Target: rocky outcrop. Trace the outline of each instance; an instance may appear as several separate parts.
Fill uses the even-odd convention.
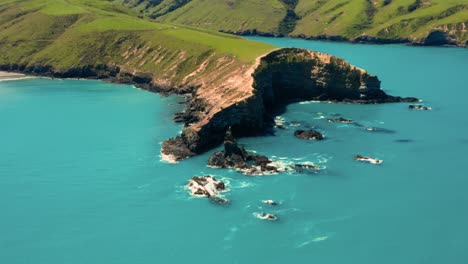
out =
[[[375,164],[379,165],[383,163],[383,160],[378,159],[365,156],[359,155],[357,155],[353,158],[357,161],[366,162],[366,163]]]
[[[319,132],[315,130],[296,130],[294,134],[294,136],[301,139],[312,140],[323,140],[324,138],[324,136]]]
[[[340,118],[330,119],[328,119],[327,122],[332,123],[339,123],[352,124],[353,122],[353,120],[346,119],[342,117],[338,117]]]
[[[208,161],[208,165],[213,167],[220,168],[233,168],[246,174],[253,175],[258,175],[278,172],[278,169],[272,165],[272,161],[267,157],[248,152],[243,148],[238,145],[236,140],[233,136],[230,127],[225,135],[224,146],[224,151],[220,151],[215,153],[210,157]]]
[[[409,105],[408,108],[413,110],[417,110],[426,111],[432,110],[432,108],[426,106],[420,105]]]
[[[311,173],[316,173],[322,169],[318,166],[311,164],[295,164],[294,166],[294,170],[298,173],[308,173],[313,172]]]
[[[221,196],[221,193],[226,191],[226,187],[224,183],[218,180],[212,176],[195,176],[190,179],[186,187],[190,191],[190,195],[202,197],[207,197],[216,203],[225,204],[229,202],[228,200]]]
[[[265,56],[258,59],[255,65],[225,82],[215,91],[202,87],[195,91],[188,103],[189,108],[177,118],[186,122],[186,127],[180,135],[163,143],[162,153],[174,156],[178,159],[183,159],[206,151],[222,143],[227,130],[230,126],[235,137],[261,134],[274,125],[270,117],[273,112],[282,111],[283,107],[289,103],[305,100],[314,100],[363,104],[399,102],[416,102],[417,98],[404,98],[388,95],[380,88],[380,80],[376,77],[359,68],[351,65],[342,59],[325,54],[297,48],[287,48],[274,51]],[[224,162],[230,162],[219,153],[213,156],[213,162],[218,166]],[[235,159],[242,157],[236,163],[247,160],[245,156],[237,155]],[[212,94],[219,90],[221,94]]]

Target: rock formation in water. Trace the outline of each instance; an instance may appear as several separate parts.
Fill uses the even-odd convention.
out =
[[[413,110],[417,110],[426,111],[432,110],[432,108],[421,105],[409,105],[408,108]]]
[[[230,202],[220,195],[221,193],[226,191],[226,187],[224,183],[218,180],[212,176],[195,176],[190,179],[187,185],[187,187],[192,195],[194,196],[207,197],[216,203],[225,204]]]
[[[383,160],[381,160],[365,156],[359,155],[357,155],[353,158],[358,161],[365,162],[373,164],[375,164],[379,165],[383,163]]]
[[[296,130],[294,134],[297,138],[309,140],[323,140],[324,138],[324,136],[319,132],[315,130]]]
[[[326,120],[330,123],[339,123],[352,124],[353,122],[353,120],[342,118],[344,117],[338,117],[340,118],[330,119]]]
[[[213,155],[211,155],[208,161],[208,165],[213,167],[220,168],[233,168],[240,171],[250,175],[255,175],[273,173],[278,172],[278,168],[272,165],[272,161],[267,157],[248,152],[242,147],[238,146],[236,139],[233,137],[230,127],[226,133],[224,141],[224,151],[215,152]]]

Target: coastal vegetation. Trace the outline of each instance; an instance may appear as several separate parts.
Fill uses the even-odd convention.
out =
[[[289,35],[295,37],[385,43],[399,42],[424,44],[427,37],[434,31],[439,31],[445,33],[446,42],[441,43],[463,46],[467,46],[468,36],[468,0],[316,0],[231,0],[227,1],[209,0],[196,0],[186,1],[164,0],[160,1],[146,0],[114,0],[131,8],[142,14],[160,21],[178,23],[239,34]]]
[[[245,40],[238,37],[217,32],[178,25],[160,23],[138,17],[136,12],[109,1],[73,0],[62,0],[50,1],[42,0],[12,1],[0,2],[0,64],[22,70],[27,69],[34,70],[34,66],[47,66],[57,72],[62,72],[72,68],[103,64],[110,65],[118,65],[128,71],[155,72],[174,77],[167,78],[181,83],[183,77],[197,69],[202,62],[208,59],[213,61],[227,56],[239,64],[252,64],[256,57],[273,49],[270,45]],[[215,69],[208,67],[207,72]]]

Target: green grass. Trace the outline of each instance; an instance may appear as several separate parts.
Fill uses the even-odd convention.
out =
[[[156,14],[163,15],[156,18],[161,21],[176,23],[217,30],[222,29],[226,31],[241,32],[246,30],[255,29],[261,32],[276,32],[280,23],[286,14],[286,6],[279,0],[241,0],[191,0],[186,4],[170,12],[162,11],[172,0],[164,0],[161,4],[145,9],[149,1],[130,0],[126,5],[134,8],[149,16]],[[117,0],[121,4],[124,0]]]
[[[124,17],[121,16],[117,17],[108,17],[100,18],[96,19],[91,22],[81,25],[75,30],[79,33],[84,33],[99,32],[113,30],[121,30],[125,31],[140,30],[160,30],[170,28],[171,26],[164,24],[152,22],[140,19],[136,19],[131,17]]]
[[[273,46],[206,29],[199,29],[167,23],[161,23],[145,18],[139,17],[138,13],[123,6],[106,0],[14,0],[8,0],[0,3],[0,65],[8,65],[17,64],[31,67],[35,65],[48,65],[59,71],[65,71],[70,68],[105,64],[110,65],[117,65],[131,72],[146,72],[176,85],[186,76],[200,67],[200,64],[207,60],[215,62],[223,58],[229,58],[235,62],[225,69],[228,72],[253,63],[257,57],[274,49]],[[210,64],[206,76],[218,70]]]
[[[117,2],[133,8],[142,14],[150,16],[157,13],[157,21],[176,23],[217,30],[236,32],[255,30],[259,32],[278,33],[293,31],[289,35],[320,36],[318,35],[341,36],[351,39],[364,35],[388,39],[409,38],[416,42],[423,40],[433,29],[445,30],[458,37],[459,43],[465,43],[468,39],[463,28],[468,27],[468,0],[390,0],[384,6],[384,0],[298,0],[294,11],[300,19],[291,24],[286,17],[287,7],[284,3],[285,0],[193,0],[169,12],[165,8],[175,0],[164,0],[159,4],[147,6],[150,0],[114,0]],[[453,13],[449,12],[458,6],[465,7]],[[287,27],[285,31],[285,20]],[[446,15],[448,11],[451,15]]]

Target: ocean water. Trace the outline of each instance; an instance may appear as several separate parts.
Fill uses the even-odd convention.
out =
[[[212,169],[205,166],[210,152],[174,165],[160,161],[160,142],[178,133],[182,127],[172,122],[172,114],[184,108],[178,97],[164,97],[123,85],[108,84],[95,81],[36,79],[0,82],[0,263],[45,263],[50,264],[77,263],[285,263],[468,263],[468,174],[465,169],[468,146],[467,88],[468,51],[463,49],[422,47],[358,45],[285,39],[251,38],[281,46],[304,47],[340,56],[380,77],[383,89],[391,94],[421,98],[433,111],[410,111],[405,104],[365,105],[337,104],[307,102],[290,105],[281,118],[290,126],[288,130],[277,130],[275,136],[240,139],[240,143],[249,149],[287,163],[309,161],[326,168],[318,174],[287,173],[258,177],[246,176],[234,171]],[[228,182],[230,206],[220,206],[201,198],[191,198],[183,187],[191,176],[211,174]],[[326,140],[321,142],[302,141],[293,137],[294,129],[314,127],[324,133]],[[381,132],[368,132],[363,127],[325,122],[338,114],[364,125],[386,129]],[[381,166],[355,162],[352,157],[357,154],[367,155],[385,160]],[[280,216],[277,222],[262,221],[253,216],[258,212],[271,212]],[[277,208],[262,204],[264,198],[282,202]]]

